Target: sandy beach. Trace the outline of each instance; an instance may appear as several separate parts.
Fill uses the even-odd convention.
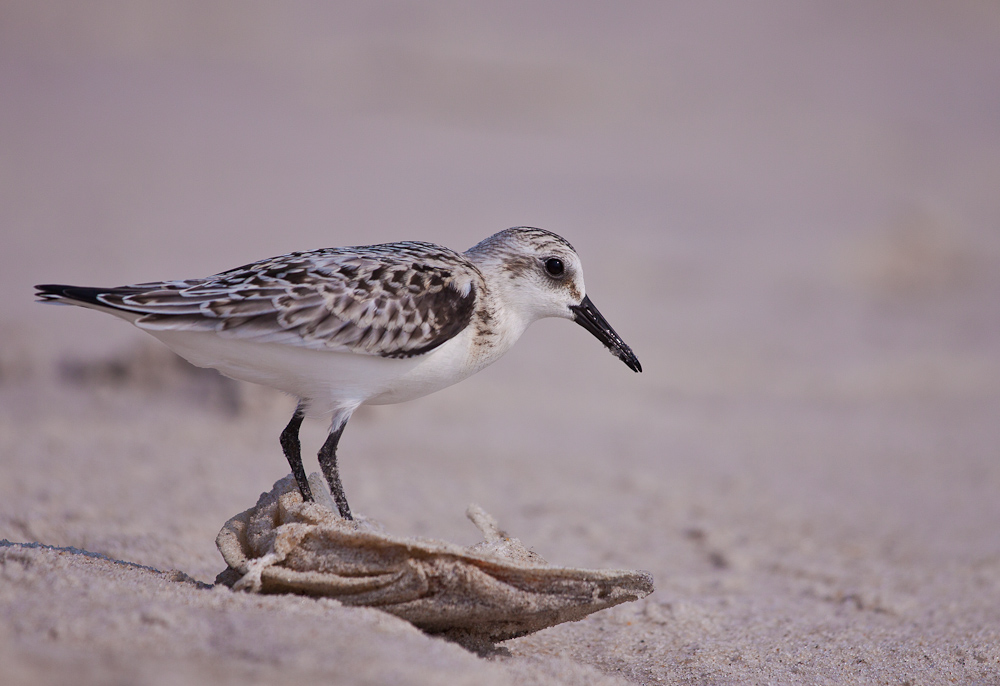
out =
[[[989,2],[762,3],[320,4],[1,2],[0,11],[0,535],[0,684],[25,684],[1000,684],[1000,8]],[[359,409],[340,445],[341,474],[353,508],[395,533],[472,545],[480,536],[463,514],[475,502],[549,562],[573,567],[647,570],[657,586],[649,597],[507,642],[481,656],[377,610],[306,597],[238,593],[212,583],[226,566],[214,544],[221,526],[289,472],[277,441],[295,400],[192,367],[128,324],[98,312],[33,303],[35,282],[104,286],[202,276],[289,251],[413,239],[464,249],[515,224],[543,227],[565,236],[582,256],[589,295],[643,363],[634,375],[577,325],[553,319],[536,323],[503,359],[465,382],[412,403]],[[328,427],[312,420],[301,431],[308,472]]]

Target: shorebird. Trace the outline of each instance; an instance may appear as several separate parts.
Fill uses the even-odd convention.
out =
[[[358,406],[397,403],[421,397],[462,380],[501,358],[532,322],[545,317],[572,319],[590,332],[633,371],[641,372],[640,362],[586,295],[580,259],[570,243],[553,232],[529,227],[517,227],[498,232],[462,253],[429,242],[402,242],[297,252],[256,262],[204,278],[101,288],[51,284],[36,285],[39,301],[77,305],[107,312],[129,321],[196,366],[214,368],[226,376],[279,389],[300,400],[279,441],[304,500],[314,499],[302,464],[299,430],[304,417],[332,415],[329,432],[317,459],[342,517],[352,518],[337,466],[337,446],[347,422]]]

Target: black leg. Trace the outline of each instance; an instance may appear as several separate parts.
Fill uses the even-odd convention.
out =
[[[340,438],[346,425],[346,421],[336,429],[331,431],[318,454],[318,460],[322,471],[330,488],[333,497],[343,518],[349,520],[353,519],[339,475],[336,452]]]
[[[291,468],[304,501],[314,501],[301,458],[301,450],[299,436],[299,430],[304,417],[301,407],[298,407],[290,421],[281,434],[280,443],[286,458]]]

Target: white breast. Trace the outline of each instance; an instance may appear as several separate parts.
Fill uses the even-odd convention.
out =
[[[307,401],[308,415],[319,416],[365,404],[393,404],[421,397],[456,383],[487,366],[503,355],[520,335],[521,331],[508,331],[488,345],[476,341],[475,327],[471,326],[431,352],[410,358],[390,358],[354,353],[321,351],[275,343],[264,343],[221,337],[212,332],[184,331],[153,331],[149,332],[175,352],[196,366],[213,368],[232,378],[275,388]]]

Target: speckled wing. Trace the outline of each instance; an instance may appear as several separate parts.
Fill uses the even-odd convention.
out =
[[[351,248],[334,248],[291,254],[246,265],[206,279],[145,284],[103,291],[96,299],[102,304],[142,315],[134,323],[145,330],[213,331],[223,336],[323,350],[371,354],[386,357],[408,357],[425,353],[448,341],[468,325],[475,306],[477,288],[483,277],[461,254],[430,243],[406,242]]]

